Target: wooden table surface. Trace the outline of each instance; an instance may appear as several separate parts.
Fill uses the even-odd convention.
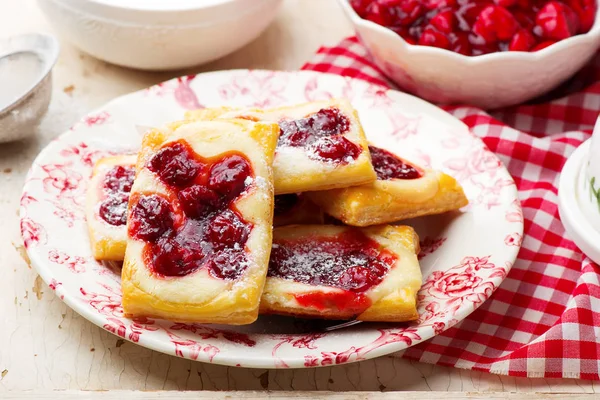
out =
[[[158,353],[119,339],[92,324],[71,310],[54,295],[24,260],[18,226],[18,203],[25,174],[34,157],[50,140],[66,130],[85,113],[115,97],[185,73],[237,68],[298,69],[322,45],[332,45],[353,32],[334,0],[286,0],[275,21],[262,36],[240,51],[213,63],[186,71],[159,73],[138,72],[109,65],[82,53],[63,40],[60,58],[54,70],[54,94],[48,114],[32,138],[18,143],[0,145],[0,375],[0,391],[14,391],[11,398],[51,398],[36,394],[46,390],[214,390],[377,391],[498,392],[595,393],[600,383],[577,380],[515,378],[436,366],[389,357],[336,367],[302,370],[274,370],[233,368],[199,363]],[[0,0],[0,37],[32,31],[53,33],[33,0]],[[81,392],[69,392],[67,398],[80,398]],[[20,394],[16,391],[35,390],[34,394]],[[247,397],[260,398],[260,395],[248,393]],[[153,393],[152,398],[164,398]],[[348,394],[349,398],[361,398]]]

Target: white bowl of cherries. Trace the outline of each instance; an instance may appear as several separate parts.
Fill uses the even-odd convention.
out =
[[[353,23],[360,41],[369,49],[377,66],[403,89],[433,102],[470,104],[490,109],[521,103],[546,92],[568,79],[592,57],[600,45],[600,23],[595,0],[338,0]]]

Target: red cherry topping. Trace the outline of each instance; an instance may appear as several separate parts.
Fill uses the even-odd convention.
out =
[[[422,176],[421,172],[416,168],[393,154],[383,149],[373,146],[369,146],[373,166],[379,180],[400,179],[417,179]]]
[[[288,121],[289,120],[280,121],[280,135],[278,146],[303,147],[307,150],[309,157],[321,160],[338,163],[347,163],[357,158],[361,152],[360,148],[341,135],[348,131],[350,124],[349,119],[337,109],[322,109],[317,112],[301,119]]]
[[[279,123],[280,131],[279,145],[297,147],[308,145],[321,137],[331,136],[343,134],[348,130],[350,122],[338,109],[323,109],[302,119],[288,121],[284,120]]]
[[[208,262],[210,274],[217,278],[229,280],[234,280],[238,279],[247,267],[248,263],[247,257],[245,253],[231,249],[226,249],[218,253]]]
[[[185,142],[175,142],[166,146],[157,152],[150,160],[148,164],[148,169],[157,174],[164,183],[178,187],[184,186],[194,180],[202,168],[202,164],[197,161],[194,157],[193,152]]]
[[[218,194],[205,186],[199,185],[195,185],[182,189],[177,195],[183,210],[188,217],[193,218],[201,218],[215,211],[220,206],[220,199]]]
[[[316,237],[292,241],[274,241],[268,272],[268,276],[291,280],[305,284],[330,286],[346,290],[355,293],[361,293],[379,284],[396,260],[396,256],[384,249],[377,243],[358,230],[350,230],[333,237]]]
[[[101,202],[99,210],[99,214],[102,219],[109,224],[115,226],[126,225],[127,218],[128,194],[122,194],[117,196],[110,196]]]
[[[143,195],[133,204],[130,217],[129,231],[131,236],[144,241],[154,241],[161,237],[163,234],[168,233],[173,229],[173,216],[171,208],[167,200],[160,196],[154,194],[150,195]]]
[[[238,279],[248,266],[245,245],[252,229],[252,224],[243,220],[235,208],[235,201],[253,181],[253,171],[249,161],[240,153],[230,153],[210,158],[203,158],[196,154],[186,142],[180,141],[163,147],[148,163],[148,169],[156,173],[167,187],[166,199],[158,195],[141,195],[137,200],[133,200],[130,216],[129,233],[132,237],[145,241],[144,260],[157,276],[183,276],[205,268],[213,276],[220,279]],[[169,201],[174,205],[172,210]]]
[[[132,166],[123,166],[119,165],[114,167],[106,173],[104,181],[104,187],[106,191],[111,192],[118,192],[129,193],[133,184],[134,179],[135,175],[135,168]]]
[[[237,155],[231,155],[212,165],[208,182],[208,187],[218,193],[231,199],[236,197],[245,190],[247,184],[246,180],[251,176],[252,169],[249,163],[244,157]]]
[[[361,154],[361,148],[343,136],[333,136],[331,137],[324,137],[320,139],[313,144],[314,153],[320,158],[327,161],[333,161],[341,164],[345,164],[354,160]]]
[[[129,197],[129,193],[132,187],[135,175],[135,168],[132,166],[127,166],[117,165],[108,171],[104,177],[103,186],[103,192],[102,197],[105,197],[100,204],[99,211],[100,218],[110,225],[117,226],[125,225],[127,217],[127,209]]]
[[[208,227],[208,237],[216,248],[234,247],[246,244],[250,229],[248,224],[244,223],[237,214],[230,210],[227,210],[215,217]]]

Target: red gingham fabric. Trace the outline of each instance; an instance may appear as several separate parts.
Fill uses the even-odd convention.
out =
[[[569,155],[590,136],[600,109],[600,54],[566,84],[532,103],[508,108],[489,113],[473,107],[445,107],[451,114],[460,119],[498,155],[514,178],[518,188],[524,214],[525,236],[519,256],[507,278],[489,300],[462,322],[430,340],[410,348],[403,353],[404,357],[424,362],[502,374],[530,377],[600,379],[600,292],[599,267],[586,258],[566,235],[559,218],[557,191],[560,172]],[[332,48],[321,48],[312,62],[306,64],[303,69],[333,73],[365,80],[372,83],[394,87],[370,60],[366,49],[354,38],[348,38]]]

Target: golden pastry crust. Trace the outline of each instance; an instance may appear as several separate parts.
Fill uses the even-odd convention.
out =
[[[444,173],[429,169],[417,168],[423,173],[419,179],[398,179],[380,180],[360,186],[306,193],[307,197],[330,215],[349,225],[361,227],[388,223],[421,216],[438,214],[458,209],[467,205],[468,201],[460,184],[452,177]]]
[[[296,194],[287,194],[279,196],[297,196],[297,203],[292,206],[292,208],[284,212],[278,212],[277,207],[277,195],[275,199],[275,211],[273,225],[274,227],[297,224],[303,225],[312,224],[324,224],[324,214],[322,210],[302,194],[294,195]]]
[[[334,99],[308,103],[292,106],[287,106],[263,110],[254,108],[241,109],[224,107],[186,112],[186,119],[196,120],[224,118],[242,118],[257,121],[268,121],[275,122],[299,119],[315,113],[322,109],[337,108],[350,120],[349,130],[343,136],[361,148],[361,153],[357,159],[347,164],[334,165],[330,163],[309,158],[303,148],[299,148],[286,146],[278,148],[274,162],[275,194],[298,193],[308,191],[324,190],[358,185],[375,181],[376,176],[370,161],[367,141],[356,111],[347,100]]]
[[[277,277],[268,277],[261,301],[261,313],[287,315],[299,317],[334,319],[344,320],[353,318],[364,321],[399,322],[414,320],[418,318],[416,307],[416,295],[422,283],[422,277],[417,256],[419,249],[419,239],[414,230],[407,226],[375,226],[359,230],[385,249],[397,256],[397,260],[380,283],[364,292],[371,304],[357,315],[354,311],[341,310],[332,305],[326,308],[319,308],[304,306],[298,303],[295,296],[299,294],[308,293],[336,294],[345,291],[334,287],[301,283]],[[319,226],[288,226],[274,229],[274,243],[283,240],[288,240],[334,236],[346,231],[359,228],[339,226],[323,225]]]
[[[244,154],[250,163],[254,174],[243,195],[234,200],[235,208],[252,227],[245,245],[248,266],[239,278],[233,281],[215,278],[204,267],[185,276],[161,277],[151,272],[143,260],[142,251],[146,243],[129,236],[122,274],[123,308],[128,316],[142,316],[203,323],[249,324],[257,319],[259,303],[267,270],[272,238],[273,198],[272,164],[278,136],[278,125],[271,123],[258,123],[242,120],[222,120],[216,121],[188,121],[169,124],[164,130],[155,129],[147,133],[143,140],[142,148],[138,156],[138,172],[132,191],[132,198],[138,194],[165,194],[165,185],[146,166],[148,161],[162,146],[175,141],[185,141],[197,155],[208,158],[234,151]]]
[[[93,169],[92,176],[88,185],[86,196],[86,206],[85,211],[92,253],[93,257],[98,260],[113,261],[122,261],[124,257],[126,246],[126,229],[125,225],[110,225],[99,216],[99,211],[100,205],[106,196],[103,192],[104,180],[108,172],[116,166],[132,167],[136,164],[137,155],[118,155],[103,158],[97,161]]]

